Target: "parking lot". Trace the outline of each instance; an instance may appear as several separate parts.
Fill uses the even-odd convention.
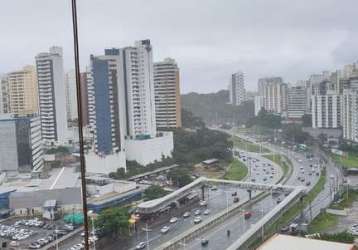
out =
[[[42,220],[38,218],[12,218],[7,220],[0,223],[0,238],[2,242],[6,242],[14,249],[39,249],[57,240],[66,235],[75,229],[71,224],[65,224],[62,220],[58,220],[54,222],[47,222]]]

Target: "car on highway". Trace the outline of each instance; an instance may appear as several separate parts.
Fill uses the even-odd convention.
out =
[[[231,194],[233,196],[237,196],[237,191],[236,191]]]
[[[310,186],[311,184],[310,180],[309,182],[308,180],[306,183],[306,186]]]
[[[238,203],[240,199],[238,197],[234,197],[233,201],[234,203]]]
[[[37,249],[41,248],[41,245],[40,244],[36,242],[31,242],[33,243],[29,243],[31,244],[27,247],[30,249]]]
[[[142,249],[146,248],[146,243],[144,242],[139,242],[141,243],[137,244],[135,249],[139,249],[137,250]]]
[[[267,181],[267,178],[265,177],[264,176],[263,181]]]
[[[178,218],[176,217],[172,217],[169,222],[172,223],[176,223],[178,220]]]
[[[209,242],[209,240],[207,239],[203,239],[205,238],[201,239],[201,245],[203,246],[207,246]]]
[[[281,201],[281,198],[278,198],[276,202],[278,205]]]
[[[215,191],[219,189],[215,186],[213,186],[209,189],[211,189],[211,191]]]
[[[202,220],[200,216],[197,216],[195,217],[193,222],[195,223],[193,224],[199,224]]]
[[[195,210],[194,215],[197,216],[201,214],[201,210],[200,209],[196,209],[198,210]]]
[[[268,176],[271,178],[269,179],[273,179],[273,175]]]
[[[201,206],[207,206],[207,201],[203,200],[201,200],[199,204]]]
[[[209,215],[210,214],[210,210],[208,209],[207,209],[202,213],[205,215]]]
[[[170,227],[169,226],[165,226],[163,227],[162,227],[160,231],[161,231],[162,234],[166,234],[170,229]]]
[[[358,236],[358,224],[353,224],[350,228],[350,230],[349,231],[353,234],[351,235]]]
[[[189,213],[188,211],[184,213],[183,216],[185,218],[191,217],[190,216],[190,211]]]
[[[250,211],[246,211],[244,214],[244,218],[247,219],[251,218],[252,214]]]
[[[253,178],[252,177],[251,182],[256,182],[256,180],[257,179]]]

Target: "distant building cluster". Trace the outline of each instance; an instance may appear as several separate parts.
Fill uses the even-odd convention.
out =
[[[158,62],[153,62],[152,47],[150,40],[140,40],[130,47],[105,49],[104,55],[91,55],[89,65],[81,74],[79,83],[82,90],[81,102],[86,138],[90,138],[87,155],[91,160],[89,169],[94,172],[108,173],[120,167],[125,168],[126,159],[135,160],[144,165],[160,160],[164,157],[170,157],[173,149],[173,134],[168,129],[181,127],[181,109],[179,68],[174,59],[168,58]],[[43,167],[43,151],[47,148],[60,145],[67,145],[79,140],[74,138],[78,118],[75,70],[71,70],[66,73],[64,69],[63,52],[61,47],[51,47],[48,52],[43,52],[36,55],[35,60],[35,65],[26,66],[19,70],[11,72],[1,76],[0,87],[0,118],[1,138],[0,147],[4,149],[0,151],[0,159],[4,160],[0,165],[0,171],[37,171]],[[106,161],[110,166],[106,165],[101,169],[100,161]]]
[[[345,66],[340,70],[333,72],[325,71],[320,74],[314,74],[310,76],[308,80],[300,81],[294,86],[283,82],[282,77],[272,77],[259,79],[258,84],[258,94],[255,98],[255,115],[258,115],[261,109],[281,115],[288,122],[302,122],[303,115],[308,115],[312,117],[312,128],[317,129],[342,129],[344,139],[353,142],[358,142],[358,63],[354,63]]]

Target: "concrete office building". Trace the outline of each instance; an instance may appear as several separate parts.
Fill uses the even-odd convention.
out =
[[[66,97],[66,99],[67,120],[73,121],[74,120],[78,118],[77,107],[77,100],[76,83],[76,79],[75,70],[70,70],[72,71],[67,72],[65,76]]]
[[[246,93],[244,81],[244,73],[241,71],[239,71],[231,75],[231,79],[230,81],[229,88],[230,104],[238,106],[246,100]]]
[[[156,126],[158,129],[165,128],[176,128],[181,127],[181,101],[180,90],[179,73],[179,69],[175,60],[170,58],[167,58],[162,61],[154,63],[154,78],[155,100]]]
[[[343,92],[342,100],[343,104],[343,120],[342,124],[343,128],[343,139],[358,143],[358,89],[354,90],[350,89],[345,89]]]
[[[41,53],[36,56],[36,62],[38,85],[40,117],[41,119],[42,136],[45,142],[50,143],[58,142],[61,143],[66,142],[67,128],[66,92],[64,78],[62,48],[58,47],[51,47],[49,52]]]
[[[305,87],[306,86],[296,86],[288,88],[287,99],[287,118],[290,120],[300,120],[305,113],[307,108],[307,91]]]
[[[342,125],[342,96],[337,94],[328,92],[326,95],[312,95],[312,128],[340,128]]]
[[[8,87],[9,109],[9,113],[23,115],[37,113],[38,111],[38,93],[37,89],[36,68],[33,66],[26,66],[21,70],[11,72],[7,74]]]
[[[287,110],[287,84],[283,83],[282,78],[280,77],[271,77],[269,78],[265,78],[259,79],[258,84],[258,95],[262,97],[262,106],[267,112],[272,112],[283,115]]]
[[[17,172],[29,172],[35,167],[41,167],[42,163],[42,158],[41,135],[38,131],[39,129],[39,119],[33,116],[23,117],[19,117],[14,114],[4,114],[0,116],[0,171]]]

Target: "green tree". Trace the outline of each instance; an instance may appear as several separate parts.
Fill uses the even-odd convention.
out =
[[[70,151],[67,147],[61,146],[57,146],[59,147],[48,149],[46,152],[46,154],[69,154],[70,152]]]
[[[144,200],[151,200],[159,198],[164,196],[169,193],[165,190],[161,187],[157,185],[152,185],[144,191]]]
[[[280,115],[269,112],[262,108],[259,112],[257,116],[248,121],[247,126],[250,127],[254,126],[255,125],[267,128],[273,129],[277,129],[281,128],[281,117]]]
[[[169,171],[167,175],[167,178],[172,180],[173,184],[178,187],[182,187],[192,182],[193,180],[188,169],[184,168],[177,168]]]
[[[282,135],[285,140],[298,144],[300,144],[304,143],[310,138],[309,134],[305,132],[302,130],[302,126],[297,124],[287,124],[289,125],[285,125],[282,129]]]
[[[124,236],[128,234],[129,220],[130,216],[127,209],[126,208],[118,207],[112,207],[114,208],[110,208],[106,209],[99,213],[99,215],[95,221],[96,227],[101,229],[106,234],[110,235],[115,238],[119,237],[120,235]]]

